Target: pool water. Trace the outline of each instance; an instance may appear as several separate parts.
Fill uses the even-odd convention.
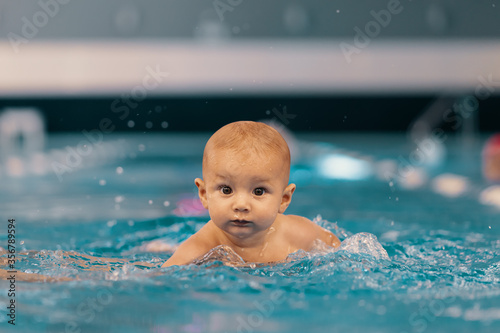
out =
[[[8,281],[2,280],[0,328],[2,332],[343,332],[500,332],[500,232],[498,207],[480,204],[477,191],[489,185],[481,180],[478,146],[464,152],[458,141],[446,141],[448,155],[436,166],[425,168],[428,181],[419,187],[410,188],[370,175],[358,180],[332,179],[317,170],[318,160],[326,150],[339,152],[333,143],[349,156],[363,156],[362,161],[374,161],[409,156],[408,145],[396,136],[309,136],[311,149],[296,160],[292,170],[292,180],[299,186],[287,213],[305,216],[335,233],[343,242],[337,251],[319,249],[312,253],[296,252],[284,262],[268,265],[245,265],[228,249],[218,248],[196,265],[160,269],[176,246],[207,222],[207,215],[197,204],[193,179],[201,174],[201,155],[206,135],[154,137],[149,135],[122,138],[127,144],[124,155],[93,165],[85,165],[59,180],[54,173],[2,178],[0,210],[5,227],[0,230],[2,248],[6,248],[7,218],[15,218],[17,247],[16,326],[9,325],[6,314]],[[430,180],[444,172],[465,175],[469,184],[466,191],[455,197],[443,195],[433,190]],[[78,141],[78,137],[51,138],[52,147],[62,147]]]

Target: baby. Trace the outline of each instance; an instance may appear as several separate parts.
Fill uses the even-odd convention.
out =
[[[296,185],[288,184],[290,168],[290,152],[287,144],[281,135],[274,129],[266,124],[248,121],[241,121],[228,124],[217,131],[206,144],[203,157],[203,179],[196,178],[195,182],[202,205],[208,210],[211,220],[198,231],[179,246],[175,252],[162,266],[182,265],[192,263],[215,247],[221,245],[230,246],[245,262],[264,263],[282,261],[290,254],[299,250],[310,251],[318,240],[329,246],[338,247],[341,243],[335,235],[303,217],[284,214],[291,201]]]

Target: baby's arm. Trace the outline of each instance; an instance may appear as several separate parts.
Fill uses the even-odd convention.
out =
[[[203,228],[183,242],[176,250],[174,253],[161,267],[167,267],[175,265],[183,265],[191,263],[196,259],[207,253],[210,250],[218,244],[212,244],[207,240],[211,238],[207,235],[208,231],[205,225]]]
[[[329,246],[335,247],[335,248],[340,246],[342,244],[341,243],[337,236],[336,236],[331,232],[330,231],[318,226],[321,230],[319,230],[320,237],[318,238],[321,240],[326,244]]]

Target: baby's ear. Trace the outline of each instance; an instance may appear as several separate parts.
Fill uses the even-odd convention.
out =
[[[205,184],[203,180],[199,178],[196,178],[195,181],[195,185],[197,186],[198,190],[199,197],[202,204],[205,209],[208,209],[207,197],[206,192]]]
[[[282,196],[282,200],[280,206],[279,213],[284,213],[289,205],[291,201],[293,193],[294,193],[296,186],[295,184],[289,184],[285,189]]]

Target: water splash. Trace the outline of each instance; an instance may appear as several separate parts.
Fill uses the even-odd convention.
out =
[[[417,330],[408,324],[410,316],[426,323],[432,332],[441,321],[451,318],[457,320],[456,331],[472,322],[496,328],[500,277],[500,243],[496,234],[475,233],[468,229],[435,230],[426,228],[411,229],[411,233],[394,237],[382,237],[382,243],[371,233],[353,233],[319,217],[318,224],[336,233],[343,241],[339,249],[318,248],[311,252],[297,251],[282,262],[267,264],[246,263],[230,247],[220,246],[213,249],[193,265],[159,268],[173,252],[145,252],[144,245],[161,240],[175,247],[205,224],[205,219],[166,218],[158,220],[135,223],[132,228],[126,221],[90,224],[80,231],[81,240],[70,247],[78,251],[41,250],[19,253],[17,266],[20,280],[33,282],[24,286],[33,292],[20,294],[20,300],[31,307],[24,308],[27,314],[43,313],[49,322],[58,322],[71,316],[81,325],[85,325],[84,318],[79,318],[76,311],[90,299],[113,300],[108,305],[102,304],[102,317],[96,316],[95,325],[107,325],[103,318],[118,313],[130,314],[125,305],[130,304],[130,298],[141,305],[143,314],[155,314],[156,322],[166,327],[171,327],[157,312],[158,302],[162,303],[162,315],[167,304],[185,304],[180,309],[200,307],[204,311],[214,311],[223,316],[223,322],[234,324],[234,318],[245,312],[250,313],[264,305],[269,309],[270,295],[277,295],[273,316],[279,325],[281,332],[299,330],[307,331],[307,327],[299,326],[310,316],[329,316],[333,313],[344,313],[353,318],[360,313],[371,322],[390,321],[393,328],[395,318],[399,318],[398,332]],[[387,223],[368,225],[349,222],[353,230],[367,229],[377,234],[388,232]],[[37,235],[45,236],[36,227],[24,235],[29,245]],[[5,269],[6,253],[1,253],[0,264]],[[338,318],[345,325],[353,324],[347,319]],[[178,318],[174,322],[184,325],[187,321]],[[54,226],[51,232],[56,235],[61,231]],[[397,223],[392,226],[394,233],[400,229]],[[176,307],[168,308],[175,317]],[[108,262],[103,257],[115,257]],[[67,233],[75,232],[66,226]],[[202,320],[210,321],[201,313]],[[325,332],[327,327],[317,326]],[[54,282],[49,286],[40,284]]]
[[[220,263],[226,265],[232,265],[236,266],[239,264],[244,265],[245,261],[230,247],[226,245],[219,245],[211,250],[200,258],[194,261],[195,264],[199,265],[211,262],[216,263],[215,265]]]
[[[372,256],[376,259],[389,259],[387,252],[378,241],[376,236],[372,234],[368,233],[358,233],[346,239],[342,242],[339,250],[342,250],[351,253],[360,253],[367,254]]]

